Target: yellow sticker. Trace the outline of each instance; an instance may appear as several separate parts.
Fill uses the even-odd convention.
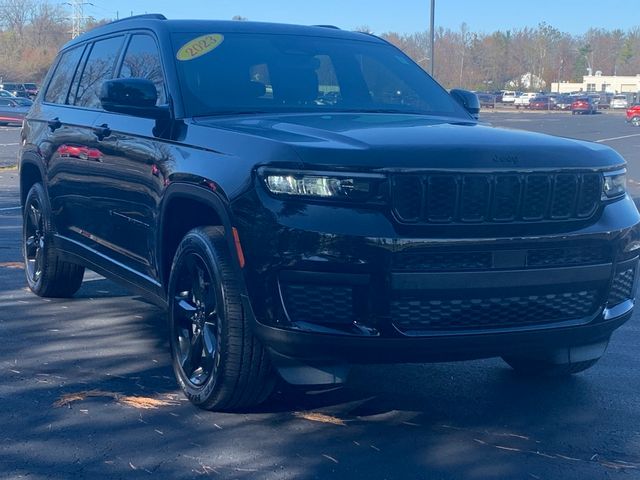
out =
[[[224,38],[221,34],[207,34],[190,41],[180,48],[177,54],[177,59],[181,61],[187,61],[192,60],[208,53],[219,46],[223,42]]]

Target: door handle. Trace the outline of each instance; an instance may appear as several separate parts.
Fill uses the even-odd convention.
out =
[[[111,131],[111,130],[107,124],[103,124],[101,125],[93,128],[93,132],[97,137],[99,141],[101,141],[105,138],[110,136],[112,132]]]
[[[55,117],[47,122],[49,128],[52,133],[56,130],[62,127],[62,124],[58,117]]]

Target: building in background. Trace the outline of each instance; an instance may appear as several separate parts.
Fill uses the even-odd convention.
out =
[[[595,75],[587,75],[583,76],[583,82],[580,83],[576,82],[553,82],[551,86],[551,92],[568,93],[581,91],[588,92],[605,92],[613,94],[634,94],[640,92],[640,74],[633,76],[609,76],[603,75],[599,72],[595,72]]]

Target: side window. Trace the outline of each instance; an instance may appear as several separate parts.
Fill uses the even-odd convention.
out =
[[[12,104],[10,100],[0,99],[0,106],[10,106]]]
[[[78,91],[76,96],[75,105],[88,108],[100,108],[99,94],[104,81],[112,78],[115,65],[117,59],[125,37],[119,36],[95,42],[88,58],[78,87]]]
[[[84,47],[77,47],[64,53],[60,59],[47,89],[44,99],[45,102],[59,104],[66,104],[70,84],[76,70],[83,51]]]
[[[131,39],[120,71],[119,78],[142,78],[150,80],[155,84],[158,95],[158,105],[167,104],[162,67],[158,48],[154,39],[148,35],[134,35]]]

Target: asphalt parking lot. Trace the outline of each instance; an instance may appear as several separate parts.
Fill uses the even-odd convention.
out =
[[[19,249],[21,222],[18,201],[17,171],[11,168],[17,155],[19,128],[0,126],[0,404],[0,479],[60,479],[189,478],[273,479],[640,479],[640,330],[638,315],[616,332],[606,355],[593,369],[564,380],[518,378],[498,359],[460,363],[354,367],[347,387],[329,392],[294,393],[283,389],[258,410],[243,414],[224,414],[200,411],[184,400],[173,378],[162,310],[89,271],[77,296],[70,300],[42,299],[30,294],[25,287]],[[575,117],[562,113],[483,112],[482,119],[498,126],[544,132],[601,142],[616,149],[627,158],[633,195],[640,191],[640,129],[627,125],[619,112]]]

